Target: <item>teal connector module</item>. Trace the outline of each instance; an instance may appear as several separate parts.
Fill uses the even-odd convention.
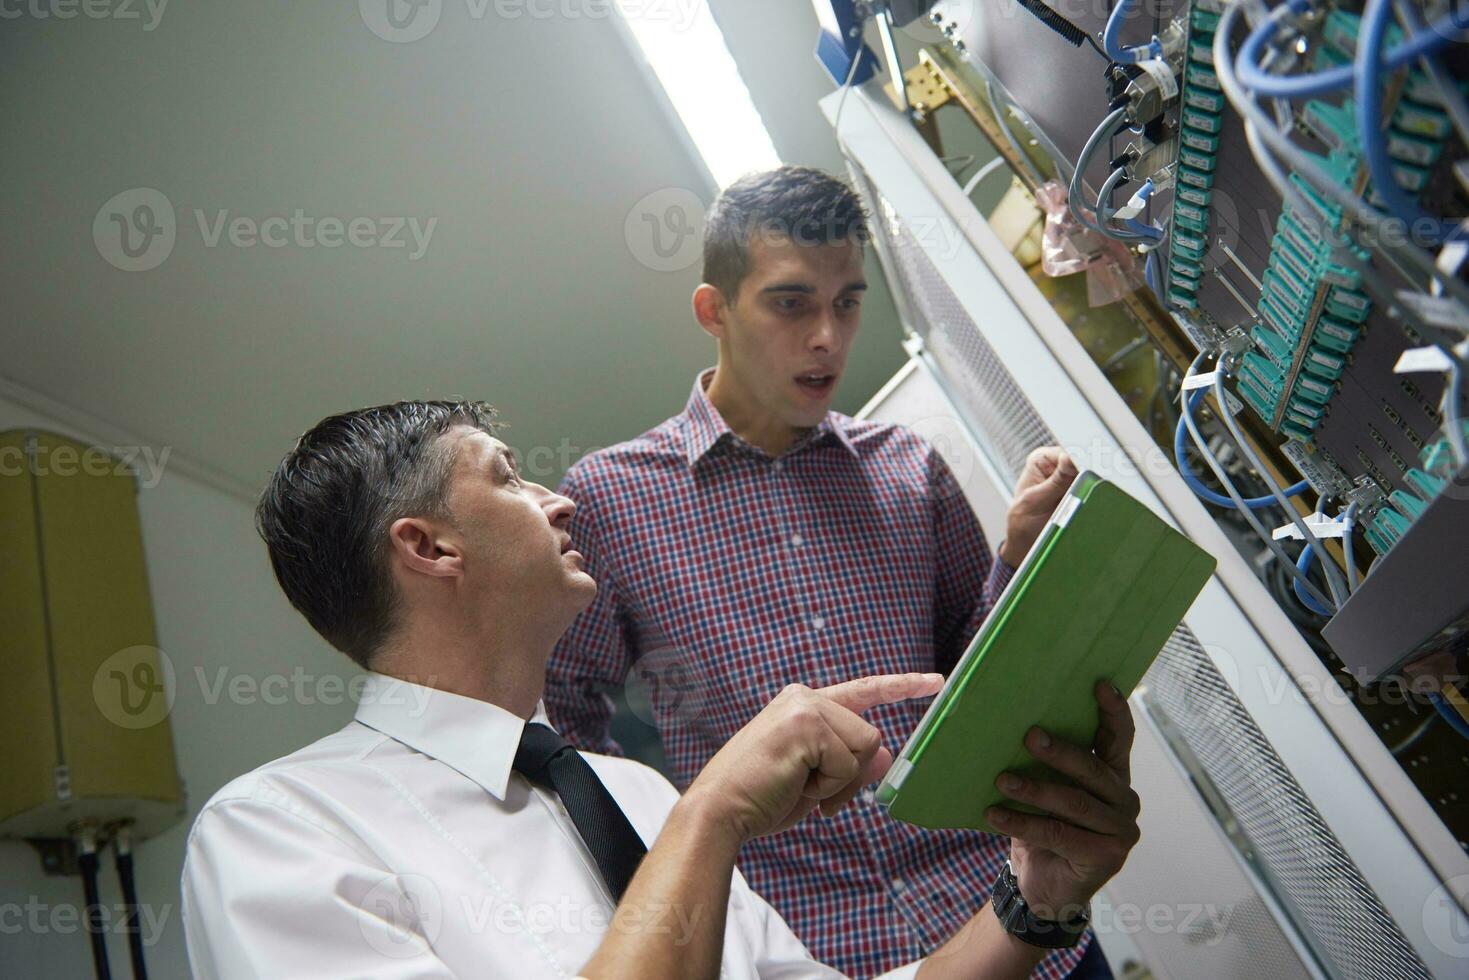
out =
[[[1244,398],[1274,430],[1308,444],[1327,414],[1371,306],[1370,299],[1361,289],[1360,275],[1311,229],[1322,223],[1337,229],[1342,221],[1341,210],[1294,174],[1290,178],[1316,215],[1302,215],[1287,201],[1278,221],[1257,307],[1259,321],[1252,331],[1254,347],[1242,360],[1239,387]],[[1322,143],[1334,148],[1328,157],[1317,160],[1346,187],[1355,179],[1360,153],[1350,108],[1312,100],[1303,113],[1305,123]]]
[[[1387,503],[1363,529],[1369,543],[1379,555],[1384,555],[1425,511],[1430,503],[1442,492],[1458,468],[1447,435],[1443,434],[1425,446],[1419,456],[1419,466],[1408,469],[1403,477],[1407,487],[1395,490],[1389,495]],[[1460,423],[1465,434],[1469,437],[1469,419]]]
[[[1411,196],[1418,197],[1429,182],[1429,169],[1439,160],[1452,130],[1452,124],[1436,85],[1419,67],[1409,70],[1386,133],[1387,155],[1392,160],[1395,179]],[[1352,63],[1362,18],[1356,14],[1334,9],[1327,17],[1322,28],[1323,44],[1316,53],[1317,68],[1325,68]],[[1352,102],[1346,99],[1339,108],[1323,103],[1310,103],[1302,117],[1306,125],[1315,132],[1316,122],[1312,116],[1312,105],[1318,113],[1351,112]],[[1383,44],[1389,48],[1399,44],[1404,34],[1397,25],[1389,24]],[[1381,205],[1372,194],[1369,200]],[[1330,137],[1323,137],[1331,146]]]
[[[1213,65],[1212,46],[1220,12],[1196,1],[1190,12],[1189,55],[1184,69],[1180,100],[1180,140],[1168,260],[1166,302],[1170,307],[1193,310],[1198,307],[1197,293],[1201,279],[1201,264],[1206,251],[1211,199],[1225,99]]]

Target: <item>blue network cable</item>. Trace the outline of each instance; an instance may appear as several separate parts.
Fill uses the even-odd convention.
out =
[[[1098,230],[1109,237],[1130,240],[1134,237],[1143,239],[1154,244],[1161,243],[1164,236],[1162,230],[1133,218],[1117,219],[1115,212],[1110,209],[1110,199],[1117,185],[1126,179],[1125,170],[1119,167],[1111,173],[1102,186],[1094,210],[1099,226]],[[1152,195],[1153,185],[1150,178],[1138,193],[1144,203]],[[1129,235],[1107,224],[1112,220],[1122,220]]]
[[[1154,241],[1161,243],[1164,237],[1163,230],[1134,218],[1123,219],[1125,224],[1130,230],[1150,238]],[[1135,199],[1140,207],[1146,205],[1156,189],[1152,178],[1148,178],[1134,195]],[[1130,199],[1129,204],[1133,204]]]
[[[1352,86],[1356,78],[1356,65],[1342,65],[1319,72],[1290,75],[1276,75],[1265,72],[1260,66],[1263,48],[1274,37],[1281,21],[1289,14],[1301,15],[1312,8],[1311,0],[1287,0],[1251,31],[1239,51],[1234,67],[1238,82],[1258,96],[1296,99],[1317,95]],[[1381,61],[1385,68],[1395,69],[1442,48],[1453,41],[1469,27],[1469,11],[1453,10],[1423,30],[1415,32],[1407,39],[1387,52]],[[1363,38],[1358,38],[1358,51],[1363,47]]]
[[[1429,699],[1445,722],[1462,737],[1469,739],[1469,724],[1458,711],[1439,694],[1431,693]]]
[[[1185,448],[1188,435],[1185,418],[1181,415],[1175,434],[1174,443],[1175,462],[1181,476],[1196,495],[1205,501],[1220,507],[1234,508],[1235,504],[1230,498],[1214,491],[1203,484],[1187,462]],[[1254,511],[1278,505],[1273,495],[1242,499],[1243,504]],[[1200,387],[1185,400],[1185,411],[1190,417],[1200,401],[1205,397],[1206,390]],[[1303,480],[1283,490],[1284,495],[1288,497],[1299,495],[1309,489],[1309,483]]]
[[[1156,34],[1147,45],[1129,48],[1121,46],[1119,38],[1122,23],[1135,0],[1120,0],[1109,16],[1104,29],[1102,43],[1106,55],[1114,61],[1123,64],[1132,64],[1148,59],[1161,57],[1162,45]]]
[[[1295,578],[1292,584],[1296,596],[1306,608],[1319,615],[1330,617],[1335,614],[1332,610],[1317,601],[1304,590],[1301,578]],[[1297,570],[1304,576],[1308,576],[1315,554],[1313,546],[1307,542],[1296,563]]]
[[[1357,43],[1354,89],[1357,128],[1373,188],[1391,214],[1413,228],[1427,228],[1433,235],[1433,242],[1441,242],[1455,231],[1459,222],[1444,222],[1428,216],[1398,184],[1383,135],[1382,120],[1381,52],[1392,12],[1391,0],[1367,0]],[[1415,38],[1430,32],[1415,33]]]
[[[1149,288],[1161,301],[1163,297],[1158,280],[1158,264],[1156,250],[1149,250],[1146,257],[1144,268],[1145,281]]]

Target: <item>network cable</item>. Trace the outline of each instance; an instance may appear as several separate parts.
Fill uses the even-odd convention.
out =
[[[1079,156],[1068,186],[1068,204],[1074,216],[1085,227],[1105,236],[1125,241],[1146,240],[1151,237],[1135,231],[1119,229],[1105,229],[1088,213],[1082,197],[1082,183],[1084,174],[1102,142],[1118,130],[1125,121],[1127,108],[1122,106],[1108,114],[1088,139]],[[1148,229],[1155,233],[1157,229]]]
[[[1097,200],[1094,212],[1102,233],[1112,237],[1122,237],[1118,229],[1107,223],[1118,216],[1109,209],[1109,203],[1116,187],[1127,177],[1124,168],[1115,168],[1103,184]],[[1120,218],[1125,223],[1126,231],[1132,233],[1125,240],[1143,239],[1156,244],[1163,240],[1164,235],[1161,230],[1131,218]],[[1134,198],[1140,209],[1152,192],[1153,185],[1150,178]]]
[[[997,156],[979,168],[966,183],[962,191],[967,198],[981,182],[986,177],[995,172],[1007,162],[1003,156]]]
[[[1289,182],[1268,147],[1264,146],[1258,129],[1253,121],[1246,119],[1245,124],[1246,142],[1263,175],[1289,206],[1294,214],[1306,227],[1308,231],[1324,239],[1335,232],[1326,227],[1324,220],[1296,185]],[[1334,259],[1351,268],[1360,276],[1364,287],[1375,299],[1386,304],[1397,303],[1395,290],[1369,262],[1364,260],[1352,249],[1339,249],[1334,252]],[[1412,307],[1404,305],[1400,307],[1403,316],[1421,328],[1432,327],[1421,314]]]
[[[1332,604],[1313,583],[1299,573],[1294,561],[1270,532],[1266,530],[1252,508],[1247,506],[1218,459],[1208,447],[1192,415],[1187,409],[1187,398],[1181,398],[1185,409],[1181,415],[1181,420],[1192,438],[1196,447],[1228,494],[1236,509],[1274,555],[1284,569],[1301,584],[1305,591],[1324,606]],[[1182,392],[1187,392],[1187,380],[1198,372],[1206,356],[1200,352],[1185,373]]]
[[[1226,410],[1219,413],[1226,428],[1253,468],[1259,473],[1281,508],[1291,520],[1306,543],[1319,551],[1323,547],[1304,520],[1289,503],[1285,492],[1274,479],[1252,447],[1232,413]],[[1338,607],[1345,602],[1347,595],[1345,581],[1333,562],[1323,559],[1322,564],[1333,601],[1333,607]],[[1223,382],[1227,366],[1221,361],[1215,373],[1213,387],[1218,403],[1222,406],[1227,404]]]
[[[1445,70],[1439,58],[1424,54],[1419,61],[1419,65],[1434,84],[1445,109],[1461,141],[1469,147],[1469,102]],[[1399,18],[1410,33],[1417,34],[1430,29],[1411,0],[1398,0],[1396,5]]]
[[[1390,219],[1370,206],[1351,190],[1338,184],[1311,155],[1295,145],[1273,124],[1236,77],[1228,40],[1237,25],[1244,6],[1243,1],[1225,5],[1214,38],[1214,69],[1221,85],[1230,102],[1247,122],[1247,136],[1252,125],[1255,131],[1252,148],[1262,141],[1295,172],[1318,188],[1321,193],[1343,207],[1365,229],[1376,232]],[[1391,236],[1378,236],[1369,245],[1396,256],[1431,280],[1438,274],[1435,257],[1411,242],[1398,242]],[[1452,276],[1442,279],[1444,289],[1460,302],[1469,304],[1469,288]],[[1261,159],[1261,167],[1269,172],[1266,161]]]
[[[1358,586],[1357,572],[1354,553],[1354,537],[1356,518],[1359,507],[1358,502],[1352,501],[1342,514],[1343,528],[1343,535],[1342,539],[1347,585],[1349,593],[1355,592]]]
[[[1276,35],[1282,20],[1289,16],[1299,16],[1312,10],[1311,0],[1288,0],[1272,10],[1268,16],[1253,29],[1240,48],[1234,70],[1239,82],[1256,95],[1294,99],[1317,95],[1353,86],[1357,69],[1354,65],[1343,65],[1317,72],[1292,75],[1275,75],[1263,71],[1260,66],[1262,48]],[[1469,14],[1455,11],[1443,16],[1425,30],[1416,32],[1384,55],[1384,67],[1395,69],[1440,49],[1469,28]],[[1221,29],[1215,37],[1225,37]],[[1363,47],[1359,37],[1358,52]],[[1366,26],[1364,13],[1363,31]]]
[[[1438,713],[1453,730],[1462,737],[1469,738],[1469,723],[1441,694],[1431,693],[1427,696]]]
[[[1334,614],[1332,609],[1319,603],[1302,588],[1303,577],[1308,579],[1315,552],[1313,546],[1308,543],[1302,550],[1295,567],[1302,577],[1296,579],[1293,583],[1295,594],[1305,607],[1316,614],[1329,617]]]
[[[1112,135],[1124,122],[1127,110],[1123,107],[1112,111],[1102,121],[1088,138],[1079,155],[1068,185],[1068,203],[1075,218],[1086,227],[1099,232],[1100,230],[1087,214],[1082,200],[1081,189],[1084,173],[1101,142]]]
[[[1220,507],[1236,507],[1236,501],[1212,490],[1201,482],[1186,458],[1186,438],[1189,432],[1184,415],[1190,420],[1207,393],[1202,389],[1195,389],[1186,400],[1175,431],[1174,446],[1175,463],[1182,477],[1196,495],[1207,502]],[[1253,510],[1279,506],[1272,494],[1258,497],[1240,498],[1239,504]],[[1309,483],[1303,480],[1284,490],[1286,496],[1298,496],[1309,489]]]
[[[1102,46],[1107,56],[1119,64],[1135,64],[1141,61],[1160,57],[1162,53],[1162,44],[1155,34],[1148,44],[1135,47],[1125,47],[1120,44],[1119,37],[1122,23],[1133,5],[1134,0],[1119,0],[1109,16],[1103,31]]]
[[[1460,414],[1459,407],[1462,399],[1463,367],[1456,354],[1450,354],[1449,380],[1445,387],[1442,409],[1442,416],[1445,421],[1446,434],[1455,457],[1456,466],[1461,468],[1469,463],[1469,446],[1466,447],[1465,426]]]
[[[1157,296],[1160,301],[1164,300],[1159,279],[1158,264],[1156,248],[1147,252],[1145,260],[1144,271],[1145,281],[1150,290]]]
[[[1355,73],[1354,84],[1355,112],[1360,142],[1373,189],[1392,215],[1416,227],[1424,227],[1428,217],[1412,198],[1404,192],[1397,182],[1382,130],[1381,51],[1392,10],[1391,0],[1366,0],[1354,63]],[[1431,219],[1434,225],[1435,241],[1441,241],[1452,234],[1458,223]],[[1420,32],[1415,38],[1425,36]]]

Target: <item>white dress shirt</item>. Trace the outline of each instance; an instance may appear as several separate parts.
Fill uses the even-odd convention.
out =
[[[374,674],[367,678],[354,722],[328,737],[230,782],[205,804],[191,831],[182,881],[184,925],[192,969],[198,978],[328,978],[575,977],[612,923],[614,904],[593,860],[556,795],[539,788],[511,769],[525,720],[489,703]],[[728,979],[839,977],[839,973],[814,961],[780,916],[734,871],[720,973]],[[583,754],[650,848],[679,794],[657,771],[631,760]],[[637,924],[687,936],[689,913],[670,913]],[[912,977],[917,963],[885,976]],[[534,721],[547,722],[539,706]]]

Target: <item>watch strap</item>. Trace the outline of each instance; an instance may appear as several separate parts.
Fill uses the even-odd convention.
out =
[[[1050,949],[1063,949],[1075,946],[1085,934],[1090,924],[1088,915],[1084,911],[1068,921],[1057,921],[1042,919],[1033,914],[1021,893],[1011,865],[1008,859],[997,877],[990,902],[1004,930],[1029,945]]]

